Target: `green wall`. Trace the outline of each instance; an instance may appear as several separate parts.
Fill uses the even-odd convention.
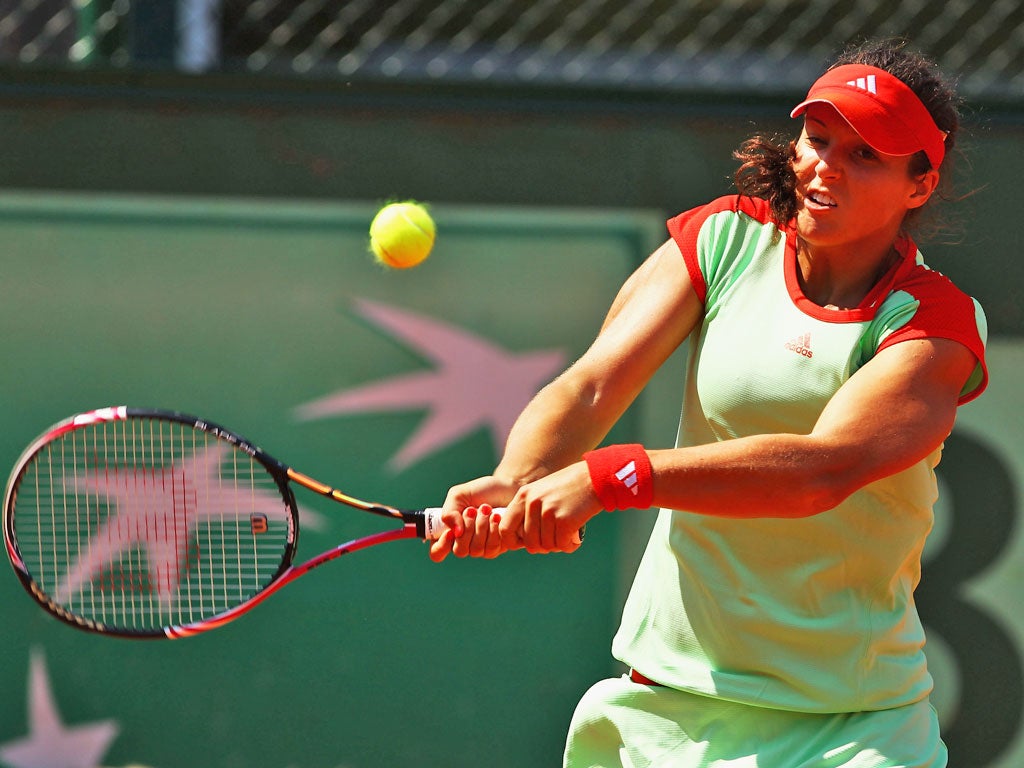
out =
[[[3,360],[0,394],[7,406],[0,443],[7,465],[42,428],[74,411],[125,402],[194,411],[232,427],[298,468],[357,494],[408,507],[438,502],[450,484],[491,468],[500,442],[484,422],[398,467],[393,457],[428,421],[429,405],[343,413],[316,422],[298,419],[296,407],[340,389],[353,390],[439,367],[418,344],[373,321],[370,305],[435,323],[494,348],[509,360],[570,360],[586,348],[617,285],[662,237],[665,216],[729,190],[730,149],[757,127],[787,131],[786,102],[580,94],[311,85],[140,76],[56,78],[43,74],[0,85],[0,123],[6,151],[0,169]],[[554,765],[573,704],[592,680],[618,671],[607,652],[619,605],[649,520],[644,515],[602,517],[577,556],[431,564],[409,541],[358,555],[311,574],[239,622],[210,635],[177,643],[135,643],[84,636],[41,615],[11,576],[0,581],[4,612],[0,763],[13,765],[19,741],[43,733],[30,715],[30,696],[49,691],[50,720],[93,729],[105,765],[179,766]],[[945,492],[919,598],[938,685],[935,698],[957,767],[1010,768],[1024,761],[1022,682],[1024,553],[1018,489],[1024,473],[1019,387],[1024,361],[1016,182],[1024,171],[1024,132],[1007,112],[972,118],[962,244],[926,247],[928,260],[981,300],[991,321],[991,392],[964,408],[940,470]],[[411,196],[433,203],[439,227],[438,249],[423,267],[408,273],[384,272],[365,252],[365,229],[379,201]],[[674,359],[614,435],[669,445],[675,431],[680,361]],[[366,526],[324,501],[309,498],[301,554],[310,556]]]
[[[368,202],[399,196],[462,205],[587,207],[674,212],[728,191],[733,167],[730,151],[752,132],[791,133],[797,124],[785,116],[794,98],[758,99],[713,95],[582,92],[380,85],[144,75],[21,73],[0,84],[0,125],[6,150],[0,168],[0,188],[13,189],[304,199]],[[968,104],[954,195],[965,198],[947,207],[949,216],[962,224],[958,245],[930,244],[925,251],[930,263],[955,277],[961,286],[984,300],[993,334],[1020,334],[1024,325],[1024,261],[1013,256],[1020,245],[1016,205],[1017,182],[1024,174],[1022,111]]]

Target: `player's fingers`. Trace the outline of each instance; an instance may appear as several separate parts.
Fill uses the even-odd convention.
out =
[[[438,539],[432,542],[430,546],[429,555],[430,559],[435,562],[441,562],[451,553],[454,537],[451,530],[445,530]]]
[[[508,550],[523,548],[523,542],[521,536],[522,504],[516,496],[500,516],[500,521],[498,525],[498,532],[502,547]]]
[[[484,558],[494,558],[506,551],[502,544],[502,540],[499,529],[502,516],[500,512],[492,511],[489,520],[490,524],[487,542],[484,553]]]
[[[575,530],[572,526],[564,526],[559,528],[556,543],[556,549],[562,552],[570,553],[575,551],[581,546],[582,542],[579,531]]]
[[[457,557],[463,558],[469,555],[475,535],[477,511],[476,507],[469,507],[462,511],[463,529],[462,534],[456,537],[452,550],[453,554]]]
[[[503,517],[503,510],[498,510],[492,510],[490,517],[490,529],[484,553],[484,558],[493,558],[510,550],[523,548],[517,536],[511,546],[507,546],[501,532],[500,528]]]
[[[456,537],[461,536],[463,532],[463,519],[461,510],[449,509],[442,509],[441,520],[445,527],[453,532]]]
[[[519,534],[514,532],[507,534],[502,533],[502,522],[504,518],[504,514],[500,513],[492,514],[492,533],[490,541],[493,541],[493,545],[497,550],[498,554],[515,550],[523,549],[524,545]]]
[[[536,501],[527,501],[525,505],[523,520],[523,542],[528,552],[532,554],[539,554],[547,552],[541,542],[541,516],[542,508],[540,503]]]
[[[489,505],[480,505],[476,511],[474,536],[470,546],[469,553],[470,557],[482,557],[484,556],[490,533],[491,522],[490,518],[491,508]]]
[[[546,552],[556,551],[558,548],[557,538],[558,528],[558,522],[555,518],[554,511],[548,508],[541,510],[540,521],[539,539],[541,548]]]

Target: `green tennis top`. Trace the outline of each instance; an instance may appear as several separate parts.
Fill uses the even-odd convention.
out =
[[[924,542],[932,526],[939,450],[909,469],[861,488],[835,508],[808,518],[727,518],[662,509],[632,586],[613,645],[615,657],[662,684],[752,705],[807,712],[852,712],[896,707],[925,698],[933,686],[923,651],[925,637],[913,600]],[[985,322],[981,307],[943,275],[927,268],[912,241],[902,238],[896,246],[902,257],[856,309],[824,309],[803,296],[797,278],[795,231],[772,222],[766,202],[738,196],[723,198],[669,220],[669,232],[680,247],[693,283],[704,304],[704,319],[692,334],[677,446],[692,446],[754,434],[810,432],[825,405],[842,384],[881,349],[908,339],[934,337],[953,339],[967,346],[977,356],[978,366],[961,395],[962,403],[980,394],[988,381],[984,362]]]

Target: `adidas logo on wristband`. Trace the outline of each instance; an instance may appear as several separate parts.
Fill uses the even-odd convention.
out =
[[[638,485],[638,479],[635,461],[631,460],[621,469],[615,473],[615,477],[620,480],[631,493],[636,496],[639,490]]]
[[[609,446],[586,453],[583,457],[587,464],[592,486],[603,508],[610,511],[632,508],[645,509],[652,505],[653,496],[652,468],[648,455],[641,444],[623,444]]]

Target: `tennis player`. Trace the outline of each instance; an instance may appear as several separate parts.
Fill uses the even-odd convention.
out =
[[[926,264],[908,233],[947,173],[959,123],[956,95],[932,63],[897,41],[876,41],[845,52],[791,112],[803,128],[793,143],[755,136],[738,149],[737,195],[718,199],[670,219],[668,240],[624,283],[594,344],[570,369],[540,392],[519,418],[495,473],[450,489],[443,518],[452,531],[432,547],[432,556],[493,556],[521,546],[534,553],[575,550],[577,529],[601,511],[656,506],[662,509],[635,578],[611,650],[632,672],[597,684],[578,703],[563,756],[566,766],[722,766],[756,768],[939,768],[948,762],[929,695],[932,685],[913,596],[937,491],[934,469],[958,406],[983,392],[985,320],[978,304]],[[635,445],[597,446],[664,360],[687,339],[690,353],[676,448],[658,451]],[[509,507],[497,521],[489,504]]]

